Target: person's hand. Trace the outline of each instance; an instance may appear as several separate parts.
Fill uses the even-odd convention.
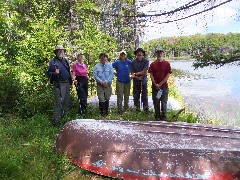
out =
[[[74,80],[74,84],[77,84],[77,80]]]
[[[137,77],[135,74],[135,73],[131,75],[131,79],[133,79]]]
[[[160,89],[162,85],[162,84],[161,81],[158,85]]]
[[[158,86],[160,85],[155,83],[155,87],[158,91],[159,90],[161,86]]]
[[[107,83],[104,81],[101,83],[102,87],[107,87]]]
[[[58,75],[60,71],[60,69],[56,68],[55,70],[55,74]]]
[[[143,80],[143,76],[139,76],[138,79],[139,80]]]

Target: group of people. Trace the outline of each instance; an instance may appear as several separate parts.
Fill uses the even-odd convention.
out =
[[[165,120],[166,118],[168,96],[169,90],[167,80],[172,72],[171,67],[169,62],[164,60],[164,50],[155,50],[156,60],[149,65],[149,61],[146,56],[146,52],[141,48],[139,48],[134,51],[135,59],[131,61],[127,57],[126,51],[121,51],[119,55],[119,59],[112,63],[108,62],[108,55],[105,53],[100,53],[99,58],[100,62],[95,65],[93,73],[94,75],[94,79],[97,83],[97,94],[99,101],[99,108],[101,116],[107,116],[109,112],[109,101],[112,94],[112,82],[114,78],[114,74],[117,78],[116,84],[117,100],[117,105],[118,113],[120,114],[129,108],[129,100],[131,85],[131,79],[133,82],[133,92],[134,106],[139,113],[141,107],[140,98],[143,105],[143,109],[148,116],[149,112],[148,97],[148,85],[147,73],[150,73],[150,77],[152,82],[152,98],[154,106],[155,116],[155,120]],[[87,114],[88,81],[92,79],[88,75],[88,69],[86,65],[83,61],[85,55],[81,52],[78,52],[76,56],[76,61],[71,67],[65,56],[66,49],[61,45],[57,45],[54,51],[55,57],[49,61],[48,74],[53,84],[54,103],[53,118],[52,125],[59,125],[61,118],[68,109],[70,102],[70,90],[73,82],[76,88],[79,101],[79,114]],[[161,97],[157,96],[159,91],[161,91]]]

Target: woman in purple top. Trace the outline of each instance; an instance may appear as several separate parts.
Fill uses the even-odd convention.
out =
[[[78,52],[76,57],[77,61],[72,66],[72,78],[76,87],[79,103],[79,112],[81,115],[86,114],[87,106],[88,88],[88,82],[90,79],[90,77],[88,75],[88,70],[86,64],[83,63],[83,57],[84,57],[82,52]]]

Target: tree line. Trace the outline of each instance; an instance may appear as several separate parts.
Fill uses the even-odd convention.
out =
[[[240,33],[230,33],[226,34],[216,33],[211,33],[207,34],[197,34],[189,36],[173,37],[165,37],[149,41],[143,44],[143,46],[149,53],[151,58],[154,54],[155,49],[163,48],[165,50],[165,54],[167,58],[172,59],[189,58],[193,58],[197,60],[193,63],[195,68],[200,68],[206,66],[210,66],[210,65],[218,67],[223,65],[227,63],[235,62],[240,60]],[[236,63],[239,64],[239,62]]]

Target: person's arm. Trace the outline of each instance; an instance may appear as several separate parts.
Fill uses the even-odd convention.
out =
[[[74,82],[75,84],[76,72],[75,74],[76,69],[74,63],[72,66],[72,79]]]
[[[77,83],[76,76],[76,75],[75,71],[72,71],[72,79],[75,85]]]
[[[114,75],[117,76],[117,69],[116,62],[118,61],[116,61],[112,63],[112,67],[114,68]]]
[[[91,79],[89,75],[87,73],[87,80],[90,81],[91,81]]]
[[[114,77],[114,70],[112,66],[111,65],[110,63],[109,70],[110,74],[107,81],[107,84],[111,84]]]
[[[134,63],[131,63],[130,70],[130,76],[131,74],[130,78],[133,79],[134,79],[133,64]]]
[[[147,74],[147,72],[148,68],[144,68],[142,71],[135,73],[135,76],[143,76]]]
[[[66,63],[64,66],[64,63],[62,63],[64,67],[66,65],[68,66],[66,67],[65,67],[69,73],[70,76],[68,80],[69,80],[70,86],[72,87],[73,80],[72,77],[72,71],[70,69],[70,62],[65,58],[62,60],[66,62]]]
[[[170,73],[168,73],[164,78],[158,85],[161,87],[163,83],[164,85],[165,81],[166,83],[169,77],[170,77]]]
[[[101,84],[102,84],[102,80],[101,80],[99,76],[98,78],[98,72],[97,74],[98,69],[98,65],[99,64],[95,65],[94,70],[94,77],[97,82]]]
[[[134,67],[134,60],[131,64],[131,68],[130,71],[131,75],[131,79],[138,79],[139,81],[139,76],[138,78],[137,73],[135,73],[133,69],[134,69],[133,65]]]
[[[48,73],[49,78],[54,79],[56,79],[58,75],[55,71],[56,71],[55,67],[54,66],[54,61],[56,60],[52,59],[51,59],[49,63],[48,69],[47,73]]]
[[[162,87],[160,86],[158,86],[160,85],[156,83],[154,78],[153,73],[150,73],[150,76],[152,83],[157,90],[158,90]]]
[[[135,73],[135,76],[142,76],[146,75],[149,67],[149,60],[145,60],[145,63],[142,71]]]
[[[150,73],[150,77],[153,84],[155,87],[157,85],[153,76],[153,73]]]

